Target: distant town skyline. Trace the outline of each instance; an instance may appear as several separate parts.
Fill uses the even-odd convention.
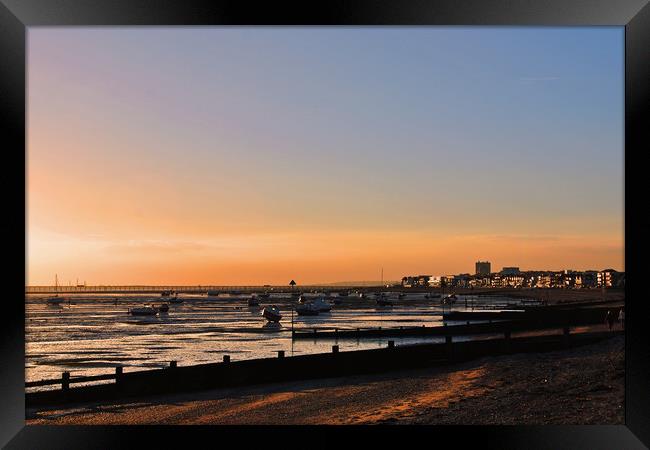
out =
[[[26,285],[53,285],[55,272],[61,284],[85,280],[90,284],[287,284],[291,278],[302,284],[381,279],[400,280],[404,275],[473,273],[475,261],[490,260],[493,270],[515,265],[524,270],[624,270],[623,120],[624,32],[622,27],[562,28],[544,27],[431,27],[323,28],[315,27],[53,28],[41,27],[28,30],[28,60]]]

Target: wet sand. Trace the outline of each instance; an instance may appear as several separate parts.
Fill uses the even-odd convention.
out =
[[[27,424],[72,424],[76,425],[141,424],[495,424],[624,424],[624,338],[619,336],[596,344],[565,351],[490,357],[440,368],[402,371],[385,374],[286,383],[144,398],[119,402],[27,411]]]

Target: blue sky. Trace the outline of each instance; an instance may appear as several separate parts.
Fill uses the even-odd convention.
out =
[[[42,232],[71,236],[98,235],[134,240],[153,234],[170,242],[187,235],[190,240],[221,238],[234,230],[249,233],[387,231],[428,234],[441,241],[450,236],[549,236],[570,240],[582,236],[608,243],[608,251],[594,249],[603,264],[622,267],[624,36],[623,27],[546,28],[486,27],[441,27],[201,28],[35,28],[29,29],[29,163],[33,183],[30,225]],[[88,178],[94,179],[95,198],[112,205],[111,215],[163,218],[167,212],[192,219],[169,228],[163,222],[113,223],[110,217],[90,217],[71,199]],[[59,190],[38,189],[40,173],[64,166],[69,179]],[[117,197],[135,199],[122,212]],[[554,265],[584,265],[557,257]],[[456,270],[456,263],[440,267],[440,272]],[[151,188],[157,179],[173,185]],[[117,171],[119,178],[104,177],[106,171]],[[535,254],[518,255],[532,264]],[[227,218],[213,211],[228,209]],[[611,239],[620,244],[616,254]]]

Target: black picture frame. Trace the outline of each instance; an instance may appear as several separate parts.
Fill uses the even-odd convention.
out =
[[[25,426],[24,381],[25,312],[20,278],[25,279],[25,265],[18,264],[25,258],[26,80],[26,32],[28,27],[46,26],[173,25],[474,25],[575,26],[612,25],[625,27],[625,254],[627,324],[626,329],[625,426],[415,427],[390,427],[312,428],[301,429],[299,434],[334,445],[354,431],[384,440],[388,438],[414,445],[417,437],[423,444],[442,445],[446,440],[456,446],[470,444],[486,448],[587,448],[591,449],[642,448],[650,445],[650,408],[650,354],[647,333],[643,324],[647,309],[640,285],[645,267],[641,258],[648,253],[648,232],[650,224],[645,211],[643,157],[648,147],[648,82],[650,78],[650,7],[647,0],[413,0],[389,2],[384,0],[317,0],[298,2],[272,2],[185,0],[0,0],[0,91],[5,162],[10,155],[1,178],[11,206],[2,222],[3,237],[16,249],[6,257],[11,283],[6,286],[0,325],[2,356],[0,367],[0,444],[12,448],[103,448],[128,447],[144,437],[147,446],[156,447],[173,441],[182,442],[206,439],[212,446],[224,442],[224,435],[239,440],[240,446],[254,438],[261,440],[295,437],[295,430],[279,427],[270,430],[253,427],[179,427]]]

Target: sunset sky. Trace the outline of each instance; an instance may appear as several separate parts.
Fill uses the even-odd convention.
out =
[[[61,283],[116,284],[275,284],[378,280],[383,266],[385,279],[396,280],[405,275],[473,273],[475,260],[491,260],[493,271],[511,265],[525,269],[624,269],[623,151],[624,125],[624,32],[622,27],[554,28],[429,27],[239,28],[36,28],[28,29],[27,280],[28,285],[53,284],[56,272]]]

